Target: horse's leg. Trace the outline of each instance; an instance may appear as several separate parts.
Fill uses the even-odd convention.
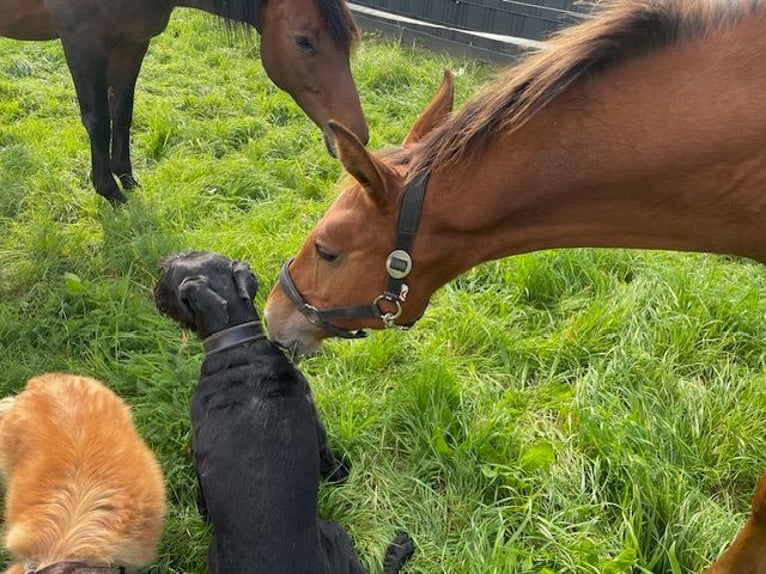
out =
[[[110,111],[112,123],[111,171],[120,179],[124,189],[131,189],[138,185],[132,174],[132,167],[130,157],[130,130],[132,122],[135,86],[140,69],[149,45],[149,40],[141,43],[114,47],[111,51],[108,70]]]
[[[62,35],[62,42],[66,58],[73,78],[81,112],[81,120],[89,135],[91,150],[91,176],[96,192],[104,197],[113,204],[118,204],[126,201],[111,173],[110,162],[110,140],[111,132],[107,80],[108,57],[105,42],[98,37],[91,41],[84,33],[72,38]]]

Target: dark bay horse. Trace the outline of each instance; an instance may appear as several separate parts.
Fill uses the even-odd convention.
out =
[[[335,119],[344,123],[361,141],[367,142],[368,130],[350,70],[349,56],[359,32],[343,0],[0,0],[0,36],[23,40],[47,40],[60,38],[76,89],[83,123],[90,137],[93,182],[97,192],[114,204],[126,201],[113,175],[117,176],[125,190],[135,186],[129,152],[129,135],[132,119],[135,83],[151,39],[165,30],[172,11],[177,6],[197,8],[231,21],[254,27],[261,35],[261,58],[266,72],[276,85],[290,94],[311,119],[324,131],[330,152],[328,120]]]

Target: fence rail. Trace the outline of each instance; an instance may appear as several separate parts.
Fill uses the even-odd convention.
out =
[[[587,9],[575,0],[354,0],[350,6],[361,26],[407,42],[416,41],[436,50],[445,50],[455,55],[489,60],[504,63],[512,60],[529,47],[540,47],[545,38],[560,28],[577,22],[587,13]]]

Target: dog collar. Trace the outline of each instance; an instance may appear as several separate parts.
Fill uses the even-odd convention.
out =
[[[76,561],[62,561],[53,563],[39,569],[34,565],[26,563],[24,574],[44,574],[73,573],[82,570],[93,571],[97,571],[101,574],[126,574],[126,568],[121,566],[115,566],[93,565],[84,562]]]
[[[203,348],[206,356],[222,351],[246,342],[265,338],[260,321],[253,321],[234,326],[214,333],[203,340]]]

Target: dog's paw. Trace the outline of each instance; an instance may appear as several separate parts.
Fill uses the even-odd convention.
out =
[[[344,457],[334,459],[334,464],[323,473],[323,477],[329,484],[338,485],[342,485],[348,480],[350,473],[350,465]]]
[[[383,564],[383,570],[384,574],[395,574],[399,573],[403,566],[412,556],[415,550],[414,542],[407,532],[399,531],[387,549],[385,558]]]

